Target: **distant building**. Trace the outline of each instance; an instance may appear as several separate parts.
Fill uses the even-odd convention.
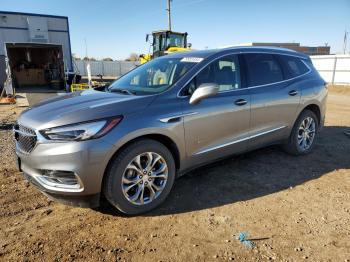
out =
[[[276,43],[270,42],[272,43],[266,42],[253,42],[249,43],[239,44],[239,46],[271,46],[285,48],[291,49],[300,52],[304,53],[308,55],[329,55],[330,53],[330,46],[318,46],[314,47],[308,46],[301,46],[300,43]]]
[[[73,71],[69,30],[68,18],[64,16],[59,16],[14,12],[0,11],[0,89],[6,78],[5,68],[6,70],[5,57],[8,58],[12,76],[13,84],[16,88],[24,86],[47,86],[51,88],[64,88],[64,71]]]

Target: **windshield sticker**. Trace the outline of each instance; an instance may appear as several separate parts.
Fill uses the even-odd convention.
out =
[[[202,59],[204,58],[194,57],[185,57],[180,60],[182,62],[187,62],[198,63],[204,60]]]

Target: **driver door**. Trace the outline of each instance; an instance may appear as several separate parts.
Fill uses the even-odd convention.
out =
[[[210,160],[216,159],[247,150],[247,140],[249,136],[250,112],[250,99],[249,90],[241,88],[241,78],[238,55],[230,55],[219,59],[211,63],[201,71],[197,75],[186,87],[183,94],[187,97],[182,101],[183,112],[186,116],[184,120],[185,139],[187,156],[191,165],[202,164]],[[203,83],[216,83],[219,87],[219,91],[217,95],[204,99],[197,104],[193,105],[189,104],[189,100],[194,91]]]

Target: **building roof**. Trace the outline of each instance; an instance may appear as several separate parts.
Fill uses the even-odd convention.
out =
[[[157,31],[152,31],[152,34],[163,33],[168,33],[166,32],[177,34],[187,34],[187,32],[179,32],[167,30],[155,30]]]
[[[64,19],[68,19],[68,17],[66,16],[50,15],[45,14],[29,13],[21,12],[5,11],[0,11],[0,15],[4,15],[8,14],[13,15],[22,15],[31,16],[46,17],[57,18]]]

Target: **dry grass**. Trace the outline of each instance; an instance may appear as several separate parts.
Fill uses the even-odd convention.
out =
[[[329,91],[333,93],[350,94],[350,85],[333,85],[329,84],[328,87]]]

